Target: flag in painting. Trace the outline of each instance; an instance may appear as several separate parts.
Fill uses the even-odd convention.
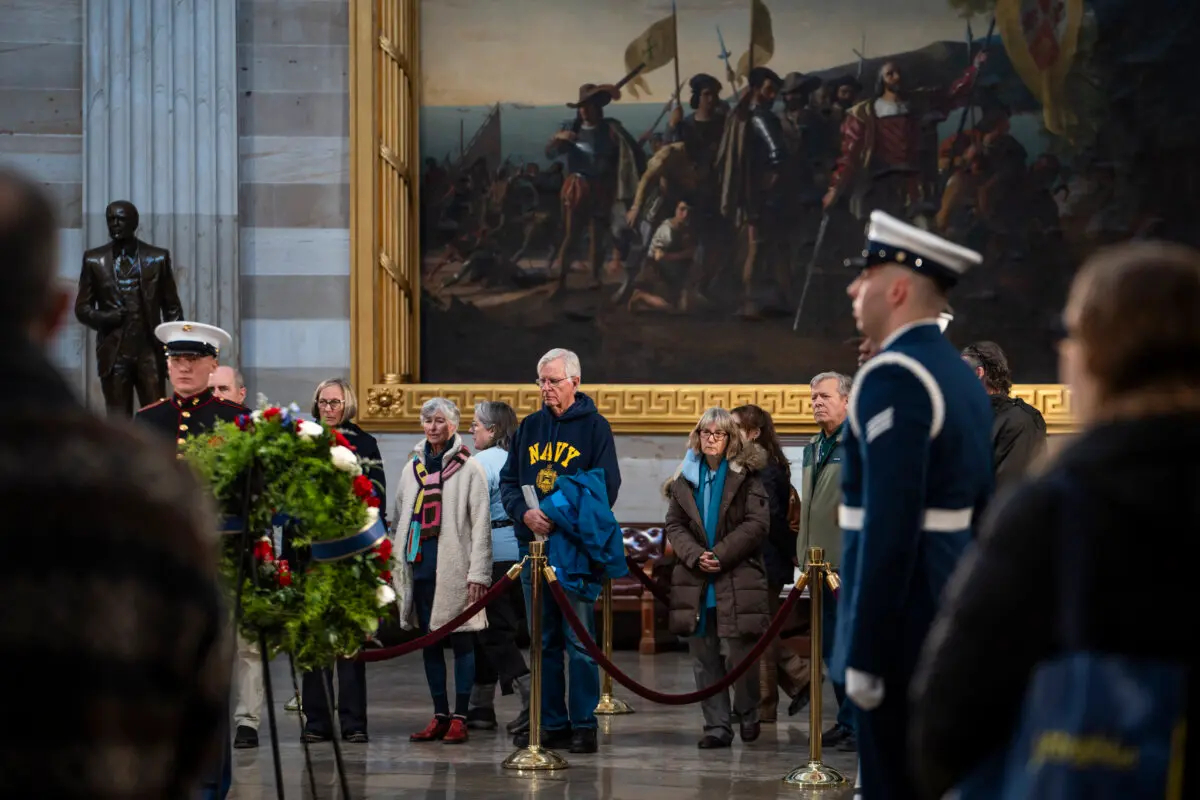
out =
[[[1083,0],[997,0],[994,17],[1007,53],[1018,75],[1042,105],[1044,126],[1054,135],[1069,135],[1076,120],[1065,93],[1065,82],[1075,56],[1083,12]]]
[[[628,45],[625,54],[625,65],[627,74],[642,65],[641,72],[626,85],[632,97],[637,98],[639,89],[647,94],[651,94],[649,85],[644,79],[645,74],[669,64],[676,57],[674,16],[669,16],[650,25],[641,35]]]
[[[765,4],[760,0],[752,0],[751,13],[751,45],[739,60],[736,74],[738,78],[747,78],[752,66],[764,66],[769,62],[774,52],[774,40],[771,15]],[[753,58],[751,63],[751,54]]]

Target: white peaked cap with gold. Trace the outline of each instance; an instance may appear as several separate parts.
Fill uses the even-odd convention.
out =
[[[952,288],[969,269],[982,263],[983,259],[981,254],[902,221],[884,212],[875,210],[871,214],[861,258],[847,259],[847,265],[861,269],[872,266],[892,263],[907,267],[932,279],[947,289]]]
[[[232,336],[219,327],[202,323],[186,321],[176,321],[159,324],[155,329],[155,335],[164,345],[167,355],[194,355],[219,357],[222,350],[228,350],[232,345]]]

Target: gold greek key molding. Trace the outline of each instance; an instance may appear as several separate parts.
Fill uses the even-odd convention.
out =
[[[610,422],[615,432],[637,434],[685,433],[690,430],[705,409],[712,406],[731,408],[745,404],[758,404],[771,413],[781,433],[815,433],[809,388],[805,386],[699,385],[680,386],[648,385],[585,384],[583,388],[595,401],[599,410]],[[419,411],[422,404],[433,397],[444,397],[455,402],[467,418],[477,401],[503,401],[513,407],[519,417],[537,411],[541,404],[539,390],[531,384],[376,384],[367,387],[360,417],[371,422],[375,430],[411,431],[420,429]],[[1068,408],[1069,399],[1064,387],[1057,385],[1023,385],[1014,387],[1013,393],[1041,411],[1051,434],[1069,433],[1073,430]]]
[[[478,400],[503,400],[521,416],[539,408],[539,394],[534,384],[419,384],[420,331],[419,168],[420,45],[419,0],[350,0],[351,286],[352,379],[362,401],[359,420],[370,431],[412,431],[420,428],[419,411],[422,402],[439,395],[455,401],[467,416]],[[682,433],[690,429],[705,408],[756,403],[771,412],[781,433],[815,432],[808,386],[797,386],[600,384],[583,386],[618,433]],[[1052,434],[1071,431],[1068,393],[1061,385],[1020,385],[1013,392],[1042,412]]]

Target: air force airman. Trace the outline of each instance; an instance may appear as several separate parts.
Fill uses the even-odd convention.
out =
[[[919,650],[934,616],[943,587],[972,537],[973,525],[992,492],[991,407],[982,387],[943,334],[948,291],[968,268],[980,264],[982,256],[877,211],[872,214],[862,258],[847,263],[861,270],[848,289],[858,327],[865,337],[880,344],[879,351],[860,368],[850,396],[839,521],[844,533],[843,582],[831,669],[836,677],[844,673],[847,696],[856,704],[862,797],[892,800],[916,796],[906,768],[907,689]]]

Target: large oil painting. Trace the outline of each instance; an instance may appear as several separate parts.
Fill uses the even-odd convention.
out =
[[[420,16],[421,382],[514,382],[531,375],[537,356],[551,345],[578,350],[590,382],[801,384],[820,369],[853,369],[856,337],[845,288],[852,276],[842,262],[862,248],[864,220],[877,207],[981,251],[986,261],[954,291],[950,335],[960,346],[980,338],[1001,342],[1021,383],[1055,382],[1054,327],[1079,256],[1098,243],[1133,236],[1139,220],[1123,213],[1116,170],[1097,140],[1104,123],[1088,69],[1096,15],[1083,0],[973,2],[945,0],[425,0]]]

